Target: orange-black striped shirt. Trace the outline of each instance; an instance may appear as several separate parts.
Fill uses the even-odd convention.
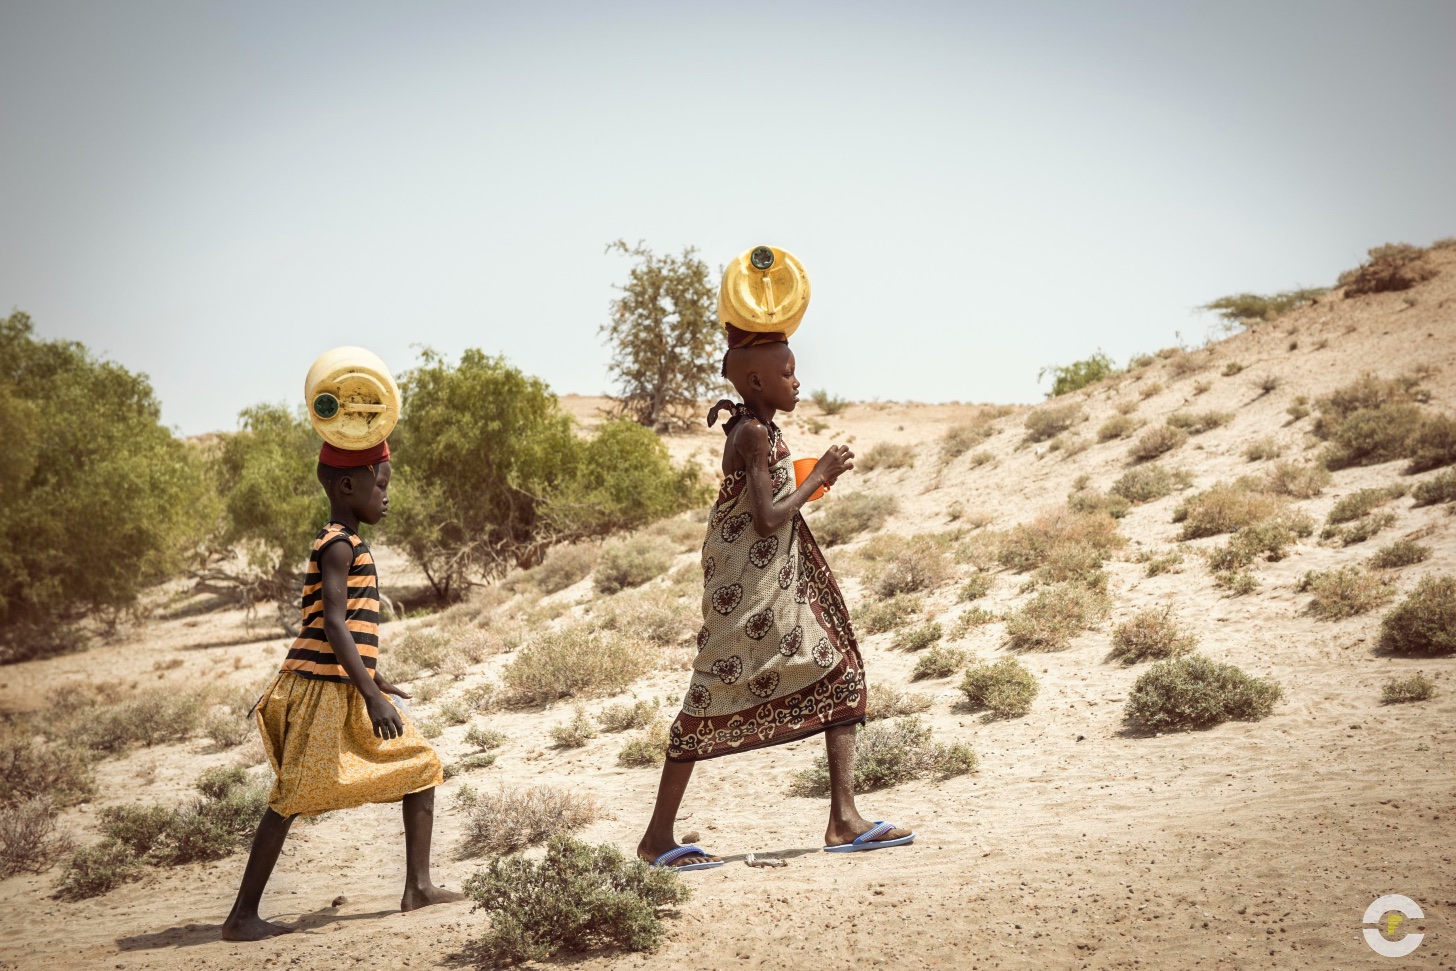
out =
[[[289,650],[282,665],[282,671],[291,671],[307,678],[344,682],[352,680],[335,656],[325,631],[322,590],[321,555],[333,543],[346,541],[353,547],[354,555],[347,577],[346,625],[352,634],[365,668],[372,671],[377,667],[380,607],[375,563],[368,547],[354,531],[339,523],[331,522],[317,536],[312,547],[303,586],[301,632]]]

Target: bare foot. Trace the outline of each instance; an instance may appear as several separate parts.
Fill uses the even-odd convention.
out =
[[[231,917],[224,923],[221,934],[222,939],[228,941],[253,941],[262,940],[295,932],[295,928],[287,927],[254,916],[243,918]]]
[[[660,847],[656,846],[649,847],[644,841],[637,849],[637,855],[646,862],[653,863],[663,855],[681,847],[675,843],[670,843]],[[674,868],[686,865],[708,862],[719,862],[720,858],[712,855],[695,851],[684,855],[666,865],[670,868]]]
[[[860,836],[874,828],[874,824],[861,818],[859,820],[836,823],[832,821],[826,831],[825,846],[837,846],[851,843]],[[863,845],[907,837],[912,834],[912,830],[896,828]]]
[[[466,899],[464,894],[431,885],[421,889],[407,888],[401,900],[401,911],[406,912],[435,904],[452,902]]]

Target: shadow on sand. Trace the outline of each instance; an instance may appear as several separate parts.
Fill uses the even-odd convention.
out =
[[[218,942],[221,938],[222,924],[208,924],[191,923],[150,933],[117,938],[116,945],[121,952],[154,950],[168,948],[183,948]],[[331,924],[356,920],[377,919],[399,913],[397,909],[351,914],[340,914],[337,907],[328,907],[289,919],[290,915],[269,915],[264,918],[299,932],[306,933]]]

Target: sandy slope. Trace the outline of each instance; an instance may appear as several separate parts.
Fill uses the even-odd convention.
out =
[[[1145,579],[1136,551],[1173,544],[1172,497],[1136,508],[1119,525],[1132,542],[1111,570],[1114,618],[1063,652],[1029,657],[1043,684],[1030,716],[994,722],[956,710],[955,678],[916,686],[936,695],[929,717],[940,739],[969,742],[981,759],[977,773],[943,783],[914,783],[861,797],[865,814],[916,827],[915,847],[844,857],[820,853],[825,802],[785,795],[789,778],[821,749],[818,738],[700,765],[679,826],[734,863],[685,877],[697,890],[657,954],[595,956],[569,962],[589,967],[851,967],[1039,968],[1456,967],[1456,659],[1392,659],[1372,651],[1380,612],[1331,623],[1311,619],[1292,583],[1302,572],[1360,560],[1389,539],[1429,526],[1434,559],[1399,572],[1402,592],[1426,574],[1456,572],[1456,517],[1397,501],[1398,524],[1366,545],[1337,549],[1305,541],[1284,561],[1259,566],[1262,587],[1249,597],[1225,598],[1189,549],[1181,572]],[[481,921],[460,904],[404,916],[396,911],[403,867],[398,807],[374,806],[296,826],[264,905],[266,917],[300,923],[302,934],[250,946],[216,940],[243,858],[161,872],[99,898],[71,905],[47,898],[55,873],[0,882],[0,968],[445,967]],[[1322,395],[1369,367],[1386,376],[1430,364],[1434,408],[1456,413],[1456,251],[1442,252],[1443,275],[1411,292],[1320,303],[1196,353],[1209,367],[1175,380],[1161,361],[1138,377],[1077,393],[1091,417],[1079,430],[1090,439],[1117,402],[1156,380],[1166,386],[1135,413],[1155,423],[1178,408],[1234,410],[1237,418],[1162,459],[1191,470],[1198,488],[1252,469],[1241,453],[1250,440],[1272,434],[1293,457],[1303,453],[1309,419],[1290,425],[1285,409],[1295,394]],[[1123,471],[1126,442],[1099,444],[1068,458],[1041,445],[1019,448],[1021,414],[1008,416],[985,446],[998,460],[973,469],[965,456],[939,469],[937,438],[973,405],[855,404],[815,436],[805,428],[812,406],[782,423],[797,454],[816,455],[832,441],[915,443],[916,467],[853,475],[839,489],[894,493],[902,508],[887,528],[907,533],[946,528],[953,502],[1005,528],[1063,500],[1079,473],[1103,489]],[[1104,661],[1112,625],[1140,608],[1168,602],[1199,636],[1204,653],[1282,682],[1287,698],[1266,721],[1151,737],[1125,732],[1121,704],[1140,670]],[[0,688],[0,707],[31,707],[53,685],[85,677],[185,686],[216,677],[251,687],[266,681],[286,645],[233,610],[147,622],[89,653],[13,667]],[[606,814],[581,835],[632,848],[652,802],[656,770],[616,768],[617,736],[602,735],[574,753],[547,748],[546,729],[569,713],[564,704],[545,713],[507,712],[483,719],[512,737],[495,767],[455,778],[443,788],[437,824],[438,871],[456,885],[474,866],[450,855],[463,820],[447,808],[462,779],[477,787],[563,782],[597,797]],[[98,806],[132,800],[181,800],[199,770],[234,758],[200,738],[103,762],[100,799],[67,814],[68,825],[87,838]],[[1375,956],[1359,936],[1363,908],[1382,893],[1405,893],[1425,907],[1423,946],[1399,962]],[[1336,472],[1333,487],[1300,505],[1319,520],[1342,494],[1399,479],[1400,463]],[[1417,668],[1438,675],[1444,693],[1427,703],[1382,707],[1380,684]],[[888,633],[863,639],[870,679],[905,684],[914,658],[890,649]],[[685,683],[679,658],[634,688],[671,710]],[[722,436],[709,429],[668,440],[675,455],[715,464]],[[984,658],[1002,655],[1001,624],[980,628],[965,645]],[[1022,578],[1001,573],[988,601],[996,611],[1016,601]],[[750,869],[737,862],[746,851],[787,856],[787,869]],[[950,586],[927,601],[945,622],[960,611]],[[408,565],[386,552],[380,565],[386,581],[406,582]],[[447,759],[465,752],[460,725],[437,739]],[[468,684],[494,674],[510,658],[502,655],[472,669]],[[567,397],[567,407],[588,419],[601,401]],[[586,582],[554,596],[568,602],[592,599]],[[1267,373],[1283,381],[1270,395],[1254,386]],[[154,673],[154,662],[177,657],[183,667]],[[1219,376],[1229,360],[1247,365],[1239,376]],[[854,603],[861,589],[846,569],[845,590]]]

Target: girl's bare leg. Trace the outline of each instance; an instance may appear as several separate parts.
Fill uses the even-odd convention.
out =
[[[833,846],[849,843],[873,827],[873,823],[861,816],[855,805],[853,789],[853,774],[856,725],[831,726],[825,733],[829,768],[831,806],[825,836],[825,845]],[[895,839],[910,835],[910,830],[895,829],[879,838],[883,840]]]
[[[254,941],[293,932],[294,928],[286,927],[260,919],[258,910],[262,893],[275,866],[294,817],[283,817],[270,808],[265,810],[257,828],[236,900],[222,928],[222,939],[232,941]]]
[[[402,800],[406,845],[406,882],[401,904],[401,911],[409,911],[434,904],[465,899],[463,894],[436,887],[431,880],[430,869],[434,800],[434,787],[407,795]]]
[[[649,862],[678,847],[674,834],[674,824],[695,765],[693,761],[677,762],[665,761],[654,808],[647,830],[637,849],[638,856]],[[682,865],[718,861],[718,857],[709,855],[702,857],[695,854],[688,854],[671,865]]]

